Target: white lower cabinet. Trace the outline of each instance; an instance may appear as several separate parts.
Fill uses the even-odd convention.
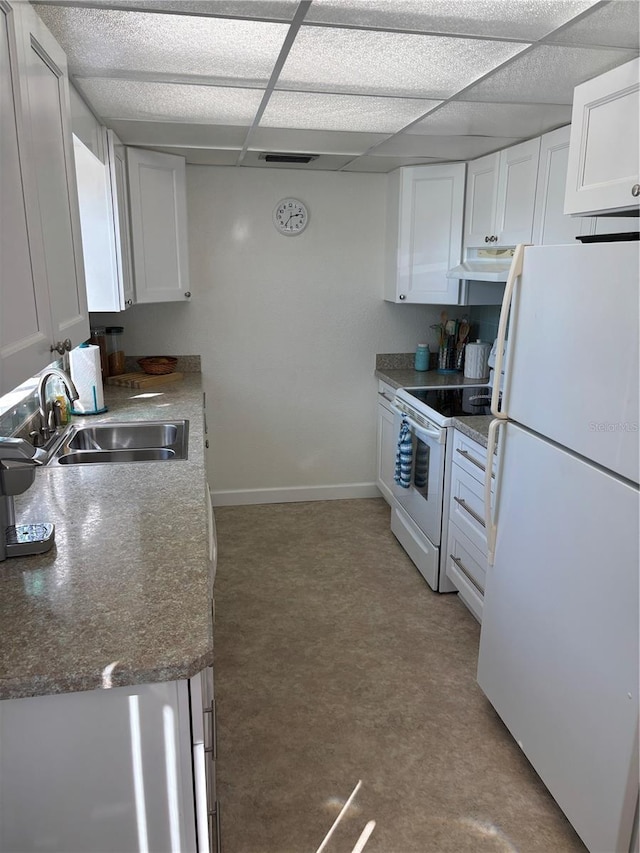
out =
[[[178,851],[196,853],[216,850],[215,754],[215,709],[212,672],[211,667],[188,680],[1,701],[0,711],[0,849],[19,853],[41,849],[55,853],[104,853],[108,851]]]
[[[397,440],[394,424],[394,416],[390,406],[394,396],[392,388],[380,381],[379,385],[377,415],[377,485],[382,495],[389,504],[393,506],[393,491],[395,471],[395,460]]]
[[[487,462],[485,448],[455,429],[450,467],[448,530],[445,559],[446,575],[458,591],[459,596],[478,621],[482,621],[483,604],[486,572],[488,567],[484,501],[484,473]]]

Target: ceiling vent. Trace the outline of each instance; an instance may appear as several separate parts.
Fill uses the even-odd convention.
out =
[[[259,159],[271,163],[307,164],[319,158],[319,155],[311,154],[304,154],[286,153],[278,154],[263,152],[259,154]]]

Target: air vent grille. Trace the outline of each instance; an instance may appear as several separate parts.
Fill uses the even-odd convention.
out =
[[[307,164],[317,159],[320,155],[310,154],[282,153],[277,154],[273,153],[261,152],[258,159],[264,160],[269,163],[284,163]]]

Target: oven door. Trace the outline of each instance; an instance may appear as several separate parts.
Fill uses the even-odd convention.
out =
[[[399,437],[402,421],[407,422],[411,431],[413,449],[410,484],[407,489],[394,482],[394,496],[420,529],[435,546],[439,546],[441,538],[445,456],[446,429],[433,424],[426,425],[420,424],[393,404],[395,433]]]

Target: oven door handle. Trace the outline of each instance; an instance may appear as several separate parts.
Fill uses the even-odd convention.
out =
[[[422,437],[435,439],[440,444],[444,444],[446,439],[446,430],[437,427],[429,428],[422,426],[415,421],[408,415],[392,403],[390,408],[405,421],[406,421],[418,438]]]

